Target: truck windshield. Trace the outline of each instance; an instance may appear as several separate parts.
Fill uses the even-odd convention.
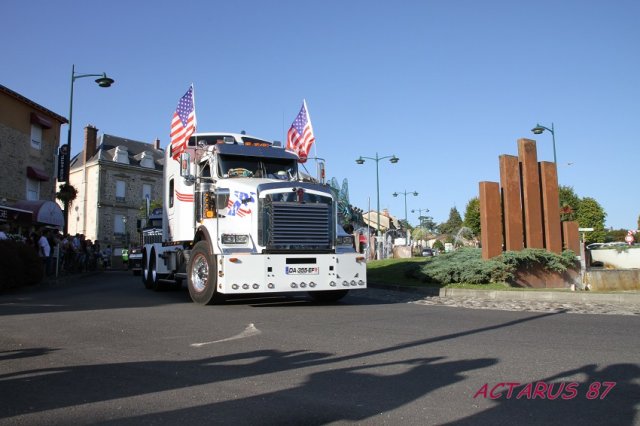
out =
[[[224,155],[220,155],[218,163],[219,168],[218,172],[220,176],[225,178],[242,177],[267,178],[285,180],[295,180],[297,176],[297,162],[291,159],[273,158],[263,158],[246,156]]]

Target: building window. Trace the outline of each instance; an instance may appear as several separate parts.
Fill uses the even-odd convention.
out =
[[[142,199],[145,200],[148,198],[150,200],[152,200],[152,195],[151,197],[152,190],[152,186],[149,184],[143,184],[142,191]]]
[[[40,150],[42,147],[42,128],[40,125],[36,124],[31,124],[31,146],[32,148]]]
[[[118,180],[116,182],[116,201],[125,201],[126,197],[126,184],[124,181]]]
[[[113,229],[114,235],[116,235],[121,236],[125,234],[125,228],[124,215],[119,214],[115,214],[117,215],[114,215],[114,225]]]
[[[27,178],[26,199],[32,201],[39,200],[40,185],[40,181],[35,179]]]

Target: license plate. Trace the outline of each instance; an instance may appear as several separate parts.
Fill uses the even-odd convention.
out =
[[[289,275],[315,275],[319,274],[319,267],[313,266],[295,266],[297,267],[286,266],[286,274]]]

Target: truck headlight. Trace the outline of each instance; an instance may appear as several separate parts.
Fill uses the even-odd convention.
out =
[[[249,240],[249,235],[241,234],[222,234],[221,240],[223,245],[224,244],[247,244]]]

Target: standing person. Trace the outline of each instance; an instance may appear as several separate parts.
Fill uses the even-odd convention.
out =
[[[49,230],[44,228],[38,241],[39,255],[41,259],[44,266],[44,270],[45,276],[50,276],[51,248],[48,240],[49,234]]]
[[[122,249],[122,259],[124,266],[125,269],[128,269],[128,265],[129,255],[128,247],[127,249],[126,247]]]
[[[110,268],[111,266],[111,260],[112,252],[111,245],[107,245],[106,249],[104,251],[103,255],[105,268]]]
[[[2,225],[2,226],[0,229],[0,240],[5,240],[9,239],[8,234],[7,234],[9,231],[9,225],[6,223]]]

